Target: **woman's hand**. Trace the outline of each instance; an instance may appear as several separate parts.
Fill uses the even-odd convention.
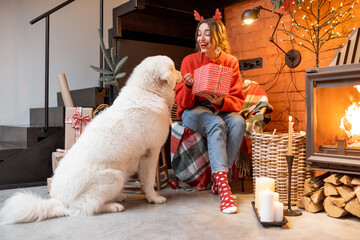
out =
[[[217,106],[222,107],[222,106],[224,102],[224,98],[223,96],[219,96],[211,94],[203,93],[202,96],[206,98],[208,100],[213,104]]]
[[[189,73],[187,73],[183,78],[184,83],[189,87],[193,87],[192,86],[194,82],[194,77]]]

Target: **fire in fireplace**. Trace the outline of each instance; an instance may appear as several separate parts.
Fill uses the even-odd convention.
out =
[[[311,69],[306,70],[306,132],[307,136],[306,143],[306,149],[307,163],[314,169],[355,174],[360,175],[360,64],[345,65]]]
[[[347,135],[347,139],[349,139],[348,146],[351,147],[360,147],[360,101],[358,101],[360,90],[360,85],[357,85],[353,87],[358,91],[354,93],[356,94],[351,95],[349,99],[353,102],[345,111],[345,115],[341,119],[341,123],[340,128],[345,131]]]

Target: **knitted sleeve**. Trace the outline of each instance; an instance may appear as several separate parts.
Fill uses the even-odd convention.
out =
[[[184,82],[185,81],[182,81],[176,86],[175,91],[176,95],[175,100],[178,106],[177,111],[177,115],[180,120],[181,118],[182,112],[186,109],[192,107],[195,103],[195,96],[191,93],[192,89],[187,86]],[[185,57],[182,62],[180,71],[182,75],[183,76],[188,73],[189,73],[193,75],[194,73],[195,66],[191,63],[192,56],[190,54],[189,56]]]

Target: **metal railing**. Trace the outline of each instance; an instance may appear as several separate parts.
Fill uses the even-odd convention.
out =
[[[49,121],[49,41],[50,21],[50,15],[55,12],[76,0],[69,0],[48,11],[44,13],[38,17],[30,21],[31,26],[32,25],[44,18],[46,18],[45,31],[45,127],[41,130],[46,133],[48,131]]]

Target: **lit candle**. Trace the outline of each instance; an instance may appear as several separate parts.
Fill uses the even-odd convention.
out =
[[[265,190],[260,192],[260,203],[261,205],[259,213],[260,221],[265,222],[273,222],[274,220],[274,192],[268,189]]]
[[[273,211],[274,209],[274,220],[275,222],[279,222],[283,221],[283,203],[282,203],[278,201],[274,201],[273,206],[274,206]]]
[[[292,155],[292,137],[293,129],[292,116],[289,116],[289,125],[288,136],[289,134],[288,139],[288,155]]]
[[[275,191],[275,179],[266,177],[257,177],[255,180],[255,206],[259,212],[261,207],[260,202],[260,197],[259,193],[264,190],[268,189],[272,191]]]

